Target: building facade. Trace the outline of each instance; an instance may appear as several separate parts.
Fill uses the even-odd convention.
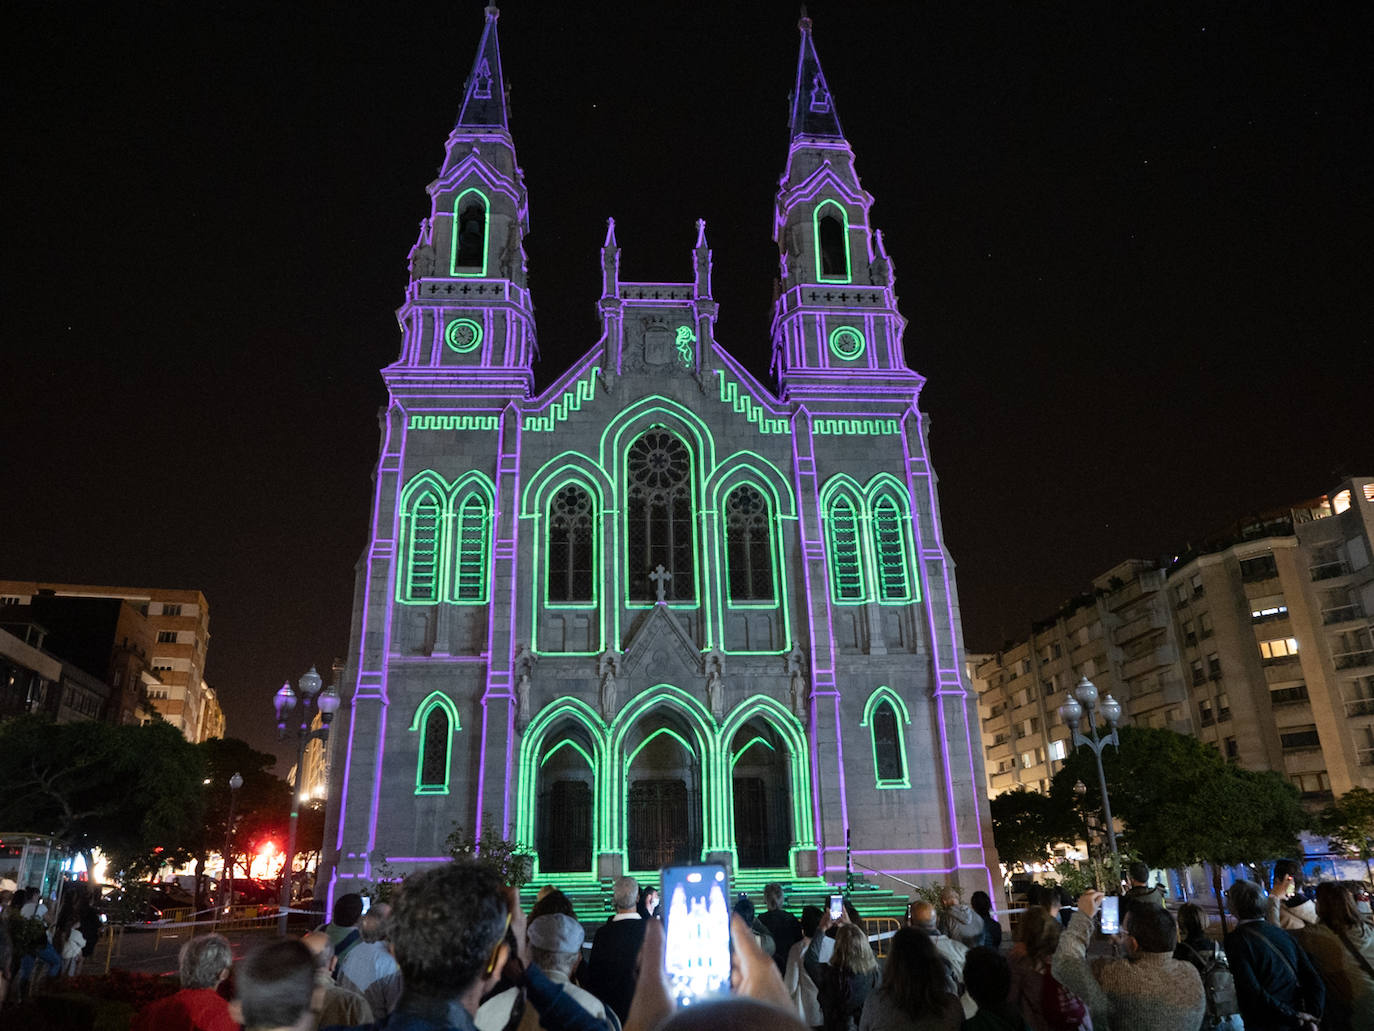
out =
[[[777,390],[758,381],[718,342],[706,224],[697,223],[687,282],[646,284],[625,277],[612,221],[601,252],[600,338],[544,391],[534,392],[535,323],[523,252],[528,203],[507,120],[494,8],[490,8],[464,98],[410,263],[399,358],[382,372],[388,390],[369,541],[358,574],[345,706],[338,717],[325,868],[332,890],[438,861],[450,829],[496,833],[535,846],[540,880],[588,881],[711,857],[784,878],[842,878],[848,841],[857,867],[989,887],[990,839],[974,697],[968,689],[955,588],[917,399],[924,380],[906,366],[890,265],[803,18],[788,151],[773,222],[780,263],[772,341]]]
[[[1246,519],[1213,540],[1168,564],[1129,560],[1095,579],[1092,590],[1032,627],[1031,635],[978,665],[976,674],[990,791],[995,795],[1019,786],[1043,791],[1072,744],[1055,711],[1082,674],[1123,703],[1126,722],[1195,735],[1249,769],[1282,771],[1313,806],[1358,786],[1374,789],[1374,565],[1374,479],[1356,477],[1316,500],[1282,512]]]
[[[141,721],[140,706],[149,705],[193,743],[224,735],[224,717],[214,690],[206,683],[203,676],[209,639],[207,602],[201,591],[134,588],[6,580],[0,582],[0,599],[5,599],[7,616],[37,623],[49,633],[53,647],[94,676],[105,678],[112,688],[106,720],[125,723]]]

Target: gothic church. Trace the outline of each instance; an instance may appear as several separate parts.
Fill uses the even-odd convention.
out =
[[[388,391],[368,545],[359,567],[344,707],[335,725],[329,826],[322,870],[330,896],[439,862],[453,826],[519,840],[536,851],[534,882],[579,886],[686,861],[726,861],[738,877],[822,884],[855,873],[989,889],[996,881],[974,698],[966,675],[957,600],[918,398],[924,379],[906,366],[891,269],[804,17],[791,111],[790,140],[773,219],[780,264],[772,332],[773,385],[758,381],[717,341],[711,250],[700,222],[687,283],[625,281],[612,221],[601,253],[600,338],[542,393],[534,394],[534,312],[526,280],[527,197],[508,122],[495,8],[491,7],[410,266],[398,359],[381,371]]]

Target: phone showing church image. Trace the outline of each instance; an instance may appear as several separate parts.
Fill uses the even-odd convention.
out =
[[[673,996],[679,1006],[685,1006],[704,998],[728,992],[730,981],[731,957],[727,874],[723,866],[716,864],[666,867],[661,870],[665,933],[665,968]]]

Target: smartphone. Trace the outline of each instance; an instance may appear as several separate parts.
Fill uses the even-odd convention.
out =
[[[369,911],[371,904],[371,897],[368,895],[362,895],[362,913],[365,914]]]
[[[1290,878],[1284,893],[1284,897],[1291,899],[1296,895],[1296,882]]]
[[[730,907],[725,867],[716,863],[692,866],[665,867],[661,870],[662,902],[665,935],[664,962],[671,994],[680,1007],[729,992],[731,968],[730,930]]]
[[[1101,916],[1100,929],[1103,934],[1115,934],[1120,930],[1119,913],[1119,897],[1110,895],[1103,898],[1101,906]]]
[[[832,920],[838,920],[843,913],[843,896],[838,894],[830,895],[829,904],[829,915]]]

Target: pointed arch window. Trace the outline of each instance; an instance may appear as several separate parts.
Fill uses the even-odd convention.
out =
[[[884,604],[900,604],[915,600],[911,568],[908,526],[904,508],[890,492],[884,491],[872,505],[872,530],[878,601]]]
[[[480,277],[486,275],[490,205],[486,196],[475,187],[461,192],[454,202],[450,275]]]
[[[547,601],[553,603],[594,602],[596,597],[594,582],[594,507],[589,492],[577,484],[568,484],[555,493],[549,504],[546,579]]]
[[[816,207],[813,214],[813,227],[816,252],[817,280],[824,283],[849,283],[851,278],[847,212],[840,204],[832,200],[826,200]]]
[[[860,516],[857,502],[846,493],[837,493],[830,501],[826,512],[827,546],[832,601],[841,604],[858,604],[867,600],[867,588],[860,543]]]
[[[452,744],[453,734],[461,728],[457,708],[449,697],[440,691],[435,691],[425,698],[417,709],[409,730],[420,734],[416,772],[416,795],[437,794],[448,794],[450,786]]]
[[[484,603],[488,596],[488,563],[490,536],[490,505],[488,499],[478,490],[473,487],[456,499],[453,514],[452,578],[450,600],[462,603]]]
[[[731,604],[748,603],[773,603],[776,598],[774,568],[773,522],[771,510],[763,494],[753,486],[746,484],[738,487],[727,496],[725,510],[727,585]]]
[[[401,529],[403,566],[398,577],[397,590],[398,600],[412,604],[438,604],[441,596],[441,568],[443,545],[443,523],[444,503],[436,482],[421,474],[402,499]]]
[[[668,601],[691,602],[695,600],[695,548],[691,486],[692,464],[690,451],[683,441],[666,430],[654,428],[631,443],[627,457],[627,526],[626,581],[629,599],[633,602],[654,602],[658,590],[648,575],[661,565],[672,575],[665,585],[665,596]]]
[[[909,714],[899,696],[889,687],[881,686],[869,698],[861,725],[869,727],[874,757],[876,786],[881,789],[910,788],[903,727],[910,724]]]

